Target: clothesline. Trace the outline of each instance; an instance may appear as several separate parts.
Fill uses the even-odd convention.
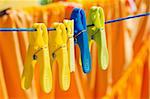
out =
[[[105,24],[107,24],[121,21],[130,19],[135,18],[141,17],[148,16],[150,15],[150,12],[148,12],[146,13],[140,14],[132,16],[124,17],[125,18],[120,18],[112,20],[106,21]],[[34,28],[0,28],[0,31],[7,31],[5,32],[10,31],[36,31],[36,29]],[[48,31],[52,31],[56,29],[55,28],[47,28]],[[91,25],[87,25],[87,27],[94,26],[93,24],[89,24]]]

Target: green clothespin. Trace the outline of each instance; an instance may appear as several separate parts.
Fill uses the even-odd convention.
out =
[[[105,25],[104,13],[102,8],[100,7],[93,6],[90,10],[88,24],[94,24],[94,26],[88,27],[89,41],[93,40],[97,43],[98,49],[98,62],[102,69],[105,70],[106,70],[108,66],[109,60],[107,45],[106,40]]]
[[[39,1],[41,5],[45,5],[51,3],[53,1],[51,0],[41,0]]]

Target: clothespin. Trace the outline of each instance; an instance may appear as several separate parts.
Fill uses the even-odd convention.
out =
[[[24,89],[28,89],[31,85],[32,80],[33,76],[33,70],[36,63],[38,63],[40,66],[40,81],[41,87],[44,92],[49,93],[52,89],[52,73],[50,63],[49,53],[48,44],[48,35],[46,26],[42,23],[35,23],[33,26],[34,29],[35,27],[37,31],[33,32],[29,34],[29,45],[27,54],[25,62],[24,67],[23,73],[21,81],[22,87]]]
[[[55,61],[58,65],[59,71],[59,80],[60,88],[65,91],[69,89],[70,85],[70,70],[68,62],[68,57],[67,42],[67,34],[65,25],[62,23],[54,23],[52,27],[57,29],[55,30],[57,31],[53,31],[49,33],[49,47],[51,59],[51,63],[52,65]]]
[[[82,68],[84,73],[89,73],[91,69],[91,58],[89,49],[88,38],[87,30],[86,25],[86,18],[84,10],[80,8],[74,8],[72,12],[71,17],[70,19],[74,20],[74,37],[76,42],[79,46],[80,48],[81,54]]]
[[[64,20],[64,23],[66,27],[67,31],[68,40],[67,41],[68,55],[68,59],[69,57],[68,61],[69,60],[70,72],[75,72],[75,61],[74,48],[74,36],[73,38],[74,34],[74,21],[72,20]]]
[[[106,40],[105,25],[104,13],[102,8],[101,7],[97,7],[95,6],[90,9],[89,18],[89,24],[94,24],[94,26],[90,27],[88,27],[89,38],[90,42],[93,38],[94,41],[96,41],[98,48],[98,62],[101,67],[103,70],[107,69],[109,61],[108,52]]]
[[[44,5],[48,4],[52,2],[52,0],[40,0],[40,4],[43,5]]]

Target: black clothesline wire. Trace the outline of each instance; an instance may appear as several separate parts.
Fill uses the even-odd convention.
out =
[[[140,17],[149,16],[150,14],[150,12],[145,13],[132,16],[124,17],[125,18],[120,18],[112,20],[106,21],[105,24],[107,24],[121,21],[131,19]],[[36,29],[34,28],[0,28],[0,31],[6,32],[9,31],[36,31]],[[47,28],[48,32],[49,31],[57,30],[55,28]],[[95,25],[93,24],[89,24],[91,25],[87,25],[87,27],[90,27]]]

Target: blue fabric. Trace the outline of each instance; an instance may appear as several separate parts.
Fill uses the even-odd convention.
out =
[[[81,54],[82,68],[84,73],[89,73],[91,69],[91,57],[89,49],[88,39],[88,35],[87,32],[85,32],[81,33],[78,37],[77,35],[77,42],[75,42],[79,45]],[[83,9],[79,8],[74,8],[72,12],[71,17],[70,19],[74,20],[74,35],[76,35],[80,32],[84,30],[87,30],[86,23],[86,17],[84,12]]]

